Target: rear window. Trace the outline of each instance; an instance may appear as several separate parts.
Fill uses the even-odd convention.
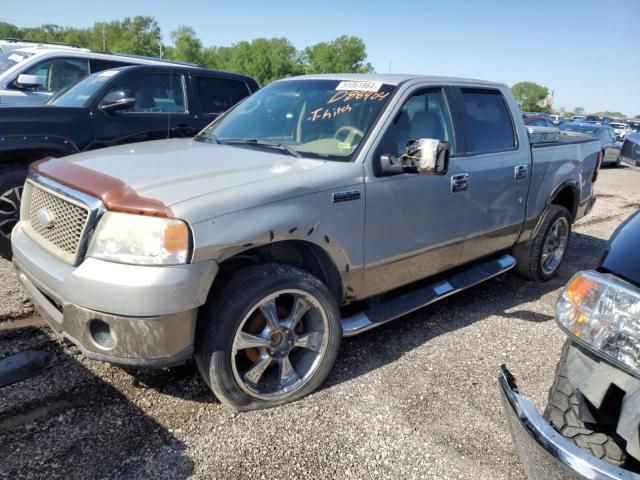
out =
[[[200,76],[196,78],[196,83],[201,106],[203,113],[222,113],[249,95],[249,91],[247,86],[244,82],[222,78]]]
[[[507,107],[501,94],[497,91],[467,90],[462,89],[462,93],[465,111],[468,119],[472,142],[471,151],[478,153],[511,150],[516,146],[515,134],[512,120]]]

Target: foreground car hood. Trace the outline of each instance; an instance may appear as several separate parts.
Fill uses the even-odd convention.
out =
[[[206,143],[188,139],[172,139],[125,145],[70,156],[65,159],[87,168],[92,169],[121,180],[135,190],[139,195],[159,200],[169,207],[200,196],[216,193],[257,182],[263,182],[297,174],[322,166],[324,161],[297,158],[284,154],[257,149]]]
[[[640,251],[638,248],[638,242],[640,239],[640,213],[637,212],[631,216],[622,224],[618,228],[611,237],[606,246],[598,268],[610,272],[627,280],[637,285],[640,285]]]

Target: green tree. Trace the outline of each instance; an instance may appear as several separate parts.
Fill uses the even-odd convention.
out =
[[[362,39],[354,36],[349,36],[343,35],[330,42],[321,42],[304,49],[303,54],[304,67],[307,73],[369,73],[374,70],[370,63],[366,63],[366,47]]]
[[[549,92],[548,88],[537,84],[533,82],[520,82],[513,85],[511,89],[514,96],[522,112],[531,111],[545,111],[549,109],[542,106],[542,101],[548,96]]]
[[[16,38],[20,37],[20,29],[13,25],[6,22],[0,22],[0,38]]]
[[[582,107],[576,107],[573,112],[575,116],[576,115],[584,115],[585,113],[585,109]]]
[[[174,43],[174,47],[168,50],[166,56],[176,60],[194,63],[198,64],[203,63],[203,49],[202,42],[196,37],[195,32],[191,27],[185,26],[180,26],[176,31],[172,32],[172,38]]]
[[[638,114],[633,117],[635,119],[640,119],[640,114]]]

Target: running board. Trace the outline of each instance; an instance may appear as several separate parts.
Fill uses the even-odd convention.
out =
[[[447,279],[435,283],[398,296],[352,316],[342,319],[343,337],[350,337],[371,329],[426,306],[432,303],[503,273],[515,267],[516,261],[511,255],[506,254],[486,262],[474,265],[468,269],[454,274]]]

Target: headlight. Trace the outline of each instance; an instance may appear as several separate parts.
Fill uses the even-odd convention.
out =
[[[90,243],[87,255],[96,258],[123,263],[147,265],[170,265],[183,264],[187,262],[189,249],[189,230],[185,222],[177,219],[154,217],[122,213],[108,212],[101,217]]]
[[[631,285],[612,276],[589,271],[576,274],[565,288],[556,305],[556,318],[560,326],[586,346],[613,360],[629,367],[640,375],[640,290]]]

